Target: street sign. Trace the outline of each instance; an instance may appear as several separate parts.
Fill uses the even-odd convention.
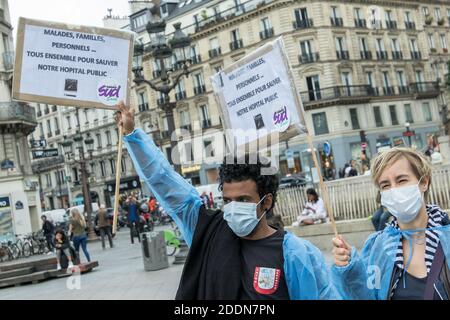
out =
[[[41,150],[34,150],[32,151],[33,159],[40,159],[45,158],[58,156],[58,149],[45,149]]]
[[[45,139],[42,139],[38,140],[32,140],[31,143],[31,148],[44,148],[48,145],[47,144]]]
[[[403,132],[403,136],[407,137],[411,137],[411,136],[415,135],[415,131],[413,130],[411,131],[409,131]]]

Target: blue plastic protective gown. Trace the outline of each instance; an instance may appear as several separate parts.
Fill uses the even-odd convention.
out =
[[[178,226],[187,244],[191,246],[199,212],[202,202],[195,188],[174,171],[160,150],[148,136],[138,127],[134,132],[124,137],[127,148],[139,176],[143,180],[162,206],[173,219]],[[287,232],[283,242],[284,270],[289,294],[291,299],[339,299],[337,292],[330,282],[329,270],[320,251],[307,241],[299,238]]]
[[[365,243],[360,256],[354,247],[352,249],[350,263],[344,267],[339,267],[335,265],[332,268],[332,280],[340,295],[346,300],[385,300],[389,299],[391,278],[394,270],[396,252],[402,235],[401,231],[391,226],[389,226],[382,231],[372,234]],[[447,264],[450,262],[450,226],[445,226],[435,230],[438,234],[446,258]]]

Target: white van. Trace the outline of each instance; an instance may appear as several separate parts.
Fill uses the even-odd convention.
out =
[[[53,210],[41,212],[40,218],[44,215],[46,216],[47,220],[51,221],[54,224],[62,224],[67,223],[68,219],[68,217],[66,214],[66,210],[64,209],[55,209],[57,210]]]
[[[75,208],[79,210],[78,211],[86,217],[86,215],[84,209],[84,205],[77,205],[79,206],[74,206],[67,209],[66,212],[68,217],[70,217],[70,211]],[[99,208],[98,203],[92,203],[92,212],[95,213],[99,210]]]

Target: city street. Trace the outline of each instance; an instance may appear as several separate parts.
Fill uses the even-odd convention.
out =
[[[157,271],[145,272],[143,264],[141,246],[137,241],[132,245],[130,241],[128,228],[123,228],[118,233],[114,241],[115,248],[102,250],[100,241],[88,244],[88,249],[93,260],[98,260],[100,266],[92,271],[81,276],[81,289],[67,289],[66,284],[69,277],[51,280],[39,283],[0,289],[0,300],[19,299],[71,300],[76,299],[118,299],[122,300],[151,299],[174,299],[182,271],[183,265],[173,265],[174,257],[169,257],[170,268]],[[81,260],[86,261],[84,256],[81,252]],[[155,229],[162,230],[162,226]]]

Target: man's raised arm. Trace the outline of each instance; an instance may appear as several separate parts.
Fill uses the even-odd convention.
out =
[[[143,179],[160,204],[173,219],[178,226],[187,244],[191,245],[198,218],[199,210],[202,203],[196,189],[177,173],[173,169],[160,150],[154,143],[152,139],[140,128],[134,128],[134,111],[122,103],[118,105],[119,111],[117,118],[118,125],[123,127],[124,135],[124,139],[128,152],[133,160],[134,166],[141,179]]]

